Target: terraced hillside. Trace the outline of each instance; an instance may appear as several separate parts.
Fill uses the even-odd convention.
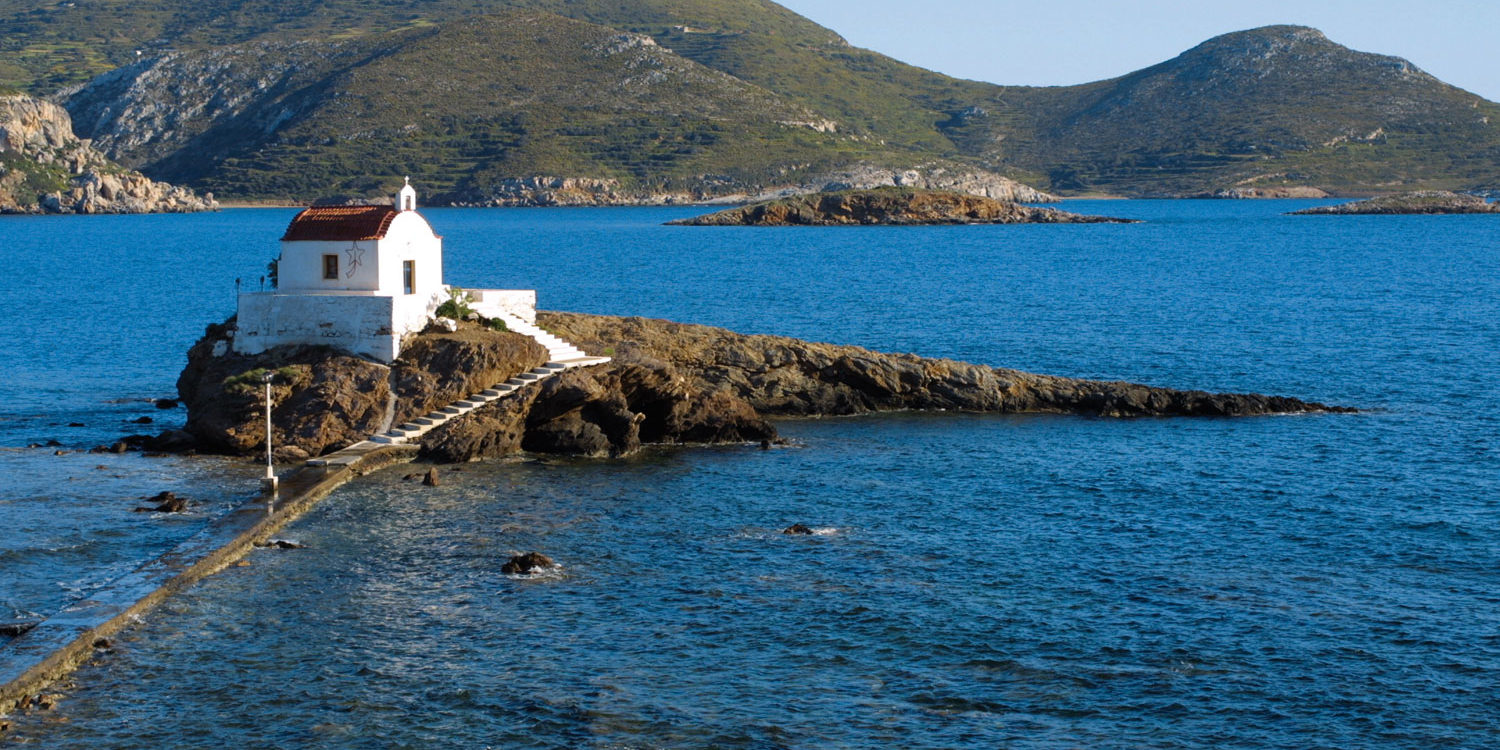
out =
[[[766,0],[446,0],[368,5],[350,0],[249,1],[75,0],[61,4],[0,0],[0,24],[16,31],[0,38],[0,81],[36,92],[94,80],[67,101],[80,126],[120,161],[230,197],[369,194],[368,158],[394,146],[398,163],[435,162],[427,176],[453,201],[485,202],[541,181],[611,199],[707,197],[753,193],[760,188],[817,188],[875,169],[875,183],[906,170],[1017,178],[1053,192],[1175,195],[1299,187],[1358,194],[1419,188],[1490,189],[1500,188],[1500,106],[1442,83],[1404,60],[1349,50],[1304,27],[1270,27],[1216,37],[1170,61],[1116,79],[1066,87],[1012,87],[953,79],[850,46],[835,33]]]

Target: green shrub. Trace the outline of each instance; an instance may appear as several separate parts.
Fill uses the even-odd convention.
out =
[[[470,307],[474,299],[473,295],[457,287],[450,287],[450,298],[438,307],[434,313],[439,317],[444,317],[456,320],[462,320],[475,311]]]

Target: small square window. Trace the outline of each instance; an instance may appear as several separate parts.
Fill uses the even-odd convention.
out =
[[[326,280],[337,280],[339,276],[339,259],[337,254],[326,254],[322,256],[323,260],[323,278]]]

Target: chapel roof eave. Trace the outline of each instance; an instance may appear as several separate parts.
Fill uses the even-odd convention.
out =
[[[384,239],[398,213],[392,206],[337,206],[313,207],[306,209],[293,218],[281,240],[285,242],[292,241],[358,241]]]

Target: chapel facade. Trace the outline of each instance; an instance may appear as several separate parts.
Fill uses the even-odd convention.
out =
[[[237,353],[253,355],[281,345],[328,345],[387,364],[400,354],[402,338],[420,332],[433,320],[435,310],[451,295],[443,281],[442,239],[416,210],[416,192],[407,179],[392,206],[340,206],[307,208],[294,218],[281,239],[281,253],[276,262],[275,290],[240,293],[233,347]],[[481,301],[486,296],[492,313],[506,312],[534,322],[535,291],[478,290]]]

